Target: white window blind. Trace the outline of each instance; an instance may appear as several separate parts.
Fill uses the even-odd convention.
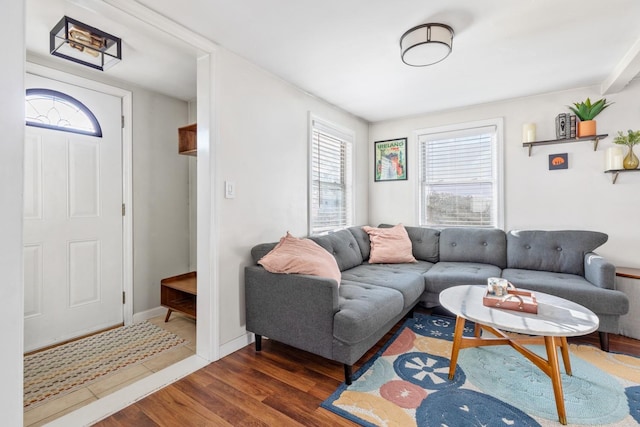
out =
[[[310,234],[317,234],[338,228],[342,228],[352,225],[353,212],[352,193],[352,143],[353,137],[347,133],[333,127],[316,119],[311,119],[311,149],[310,208]]]
[[[458,227],[462,226],[483,227],[498,227],[498,177],[497,126],[486,126],[433,133],[427,133],[419,135],[421,185],[420,190],[420,225],[438,227]]]

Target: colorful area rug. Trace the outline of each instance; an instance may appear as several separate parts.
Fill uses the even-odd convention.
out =
[[[24,408],[33,408],[51,399],[70,392],[129,366],[145,362],[167,350],[185,344],[185,340],[176,335],[148,322],[143,322],[114,329],[24,357]]]
[[[551,381],[546,375],[516,351],[507,346],[495,346],[472,348],[461,350],[454,380],[448,380],[449,363],[455,319],[417,314],[413,319],[409,319],[387,344],[355,374],[351,387],[344,384],[323,403],[323,407],[363,426],[431,426],[445,427],[472,426],[559,426]],[[573,376],[562,374],[562,379],[568,423],[573,426],[604,425],[621,427],[640,424],[640,359],[626,355],[603,352],[592,346],[571,344],[570,357]],[[544,346],[530,346],[535,351],[546,356]],[[473,323],[468,323],[464,335],[473,335]]]

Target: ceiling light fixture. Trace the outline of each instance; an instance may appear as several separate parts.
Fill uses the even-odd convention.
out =
[[[64,16],[50,32],[50,54],[103,71],[111,67],[121,60],[121,39],[68,17]]]
[[[452,43],[454,32],[452,28],[447,25],[438,23],[427,23],[413,28],[404,33],[400,39],[401,55],[402,60],[405,64],[418,67],[431,65],[439,62],[445,59],[452,51]]]

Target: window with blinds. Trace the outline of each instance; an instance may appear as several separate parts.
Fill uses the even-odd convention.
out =
[[[311,125],[310,193],[309,210],[310,234],[318,234],[335,229],[351,226],[353,221],[352,182],[352,147],[353,135],[332,126],[315,118],[311,118]]]
[[[498,124],[486,126],[452,129],[434,132],[422,132],[418,136],[420,155],[420,225],[434,227],[501,227],[501,205],[501,189],[498,166],[501,155],[498,149]]]

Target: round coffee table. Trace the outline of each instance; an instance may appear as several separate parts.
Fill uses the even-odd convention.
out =
[[[558,356],[556,347],[560,345],[566,373],[571,376],[571,370],[566,337],[584,335],[597,330],[599,323],[598,317],[588,309],[576,303],[557,297],[535,291],[538,307],[538,314],[488,307],[483,305],[483,297],[486,291],[486,286],[477,286],[463,285],[449,288],[441,292],[439,298],[442,306],[457,316],[450,364],[449,379],[453,379],[455,372],[459,350],[466,348],[493,345],[509,345],[533,363],[551,378],[560,423],[567,424]],[[528,344],[545,344],[547,359],[541,357],[525,347]],[[465,320],[476,322],[474,337],[463,337]],[[528,335],[520,337],[514,337],[504,334],[502,330]],[[496,337],[481,337],[482,328]]]

